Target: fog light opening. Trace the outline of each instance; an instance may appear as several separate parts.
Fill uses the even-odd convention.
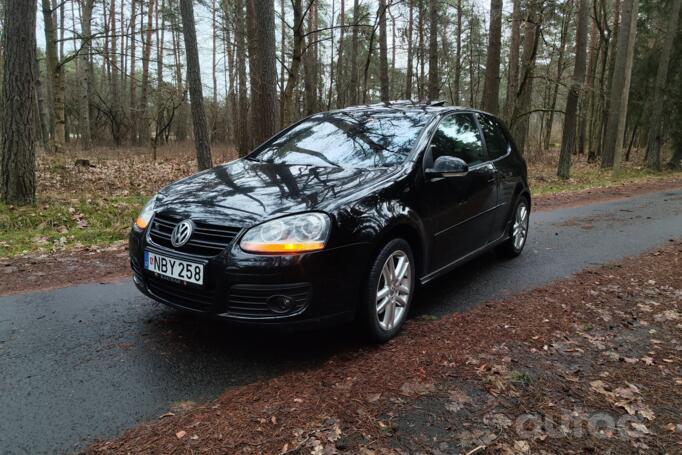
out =
[[[275,295],[268,298],[267,301],[268,308],[274,313],[283,314],[288,313],[294,308],[295,300],[291,297],[284,295]]]

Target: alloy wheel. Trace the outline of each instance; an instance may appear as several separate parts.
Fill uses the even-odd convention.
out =
[[[529,221],[529,213],[527,205],[525,202],[521,202],[517,207],[512,233],[514,247],[518,252],[524,245],[527,237]]]
[[[411,271],[411,266],[408,255],[403,250],[396,250],[387,258],[382,268],[381,276],[377,285],[376,302],[376,313],[379,325],[384,330],[390,330],[399,325],[404,317],[411,291],[412,286]]]

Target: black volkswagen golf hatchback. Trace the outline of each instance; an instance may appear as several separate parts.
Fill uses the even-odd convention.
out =
[[[169,184],[148,202],[134,222],[129,239],[130,259],[136,285],[143,293],[164,304],[244,323],[296,326],[312,326],[356,320],[375,341],[386,341],[396,334],[405,320],[417,286],[426,283],[491,247],[508,257],[520,254],[527,238],[531,199],[527,182],[527,168],[504,125],[492,115],[470,109],[398,102],[355,107],[309,116],[279,133],[245,157]]]

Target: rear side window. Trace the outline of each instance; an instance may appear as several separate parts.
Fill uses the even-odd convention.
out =
[[[459,158],[465,161],[470,166],[486,161],[485,153],[482,142],[479,130],[474,118],[468,114],[456,114],[445,118],[440,123],[431,143],[433,160],[445,155]]]
[[[482,114],[478,117],[486,144],[489,158],[490,160],[494,160],[503,156],[507,153],[509,145],[505,135],[499,122],[489,116]]]

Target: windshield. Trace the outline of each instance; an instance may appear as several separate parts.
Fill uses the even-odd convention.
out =
[[[285,133],[266,144],[247,158],[254,160],[276,164],[365,168],[393,166],[402,163],[409,154],[421,131],[431,117],[421,112],[397,111],[369,111],[328,113],[316,115],[300,123]]]

